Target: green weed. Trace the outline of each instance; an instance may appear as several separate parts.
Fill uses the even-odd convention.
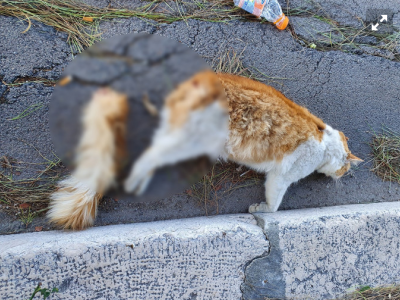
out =
[[[18,120],[24,118],[28,116],[34,112],[38,110],[44,106],[44,104],[40,104],[39,103],[31,105],[18,115],[17,116],[7,120],[10,120],[8,121]]]
[[[51,296],[50,295],[55,293],[58,292],[58,288],[54,288],[51,290],[46,288],[42,288],[41,285],[43,284],[39,283],[33,292],[29,300],[32,300],[35,296],[36,294],[40,293],[43,297],[44,300]]]

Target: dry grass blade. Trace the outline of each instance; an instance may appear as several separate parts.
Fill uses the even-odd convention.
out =
[[[381,134],[374,134],[371,145],[373,152],[373,160],[374,166],[372,170],[373,171],[384,180],[392,181],[400,183],[400,134],[394,132],[389,129],[384,129]]]

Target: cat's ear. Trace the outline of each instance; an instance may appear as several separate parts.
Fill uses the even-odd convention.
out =
[[[347,157],[347,161],[354,165],[356,165],[362,162],[363,162],[363,160],[357,157],[351,153],[349,153]]]

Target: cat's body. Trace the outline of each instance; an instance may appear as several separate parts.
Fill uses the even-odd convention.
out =
[[[229,74],[205,72],[186,82],[177,89],[187,90],[191,88],[198,91],[196,96],[176,92],[171,94],[163,113],[164,118],[149,150],[142,155],[132,168],[132,172],[124,184],[127,192],[136,190],[138,194],[145,190],[155,168],[207,153],[211,158],[219,157],[245,165],[259,172],[268,174],[265,185],[266,191],[266,203],[250,206],[250,212],[276,212],[287,189],[291,184],[310,174],[316,170],[334,178],[340,178],[350,167],[350,162],[362,161],[349,152],[344,134],[333,129],[307,110],[291,101],[278,91],[271,87],[250,79]],[[180,115],[174,116],[176,109],[167,104],[170,102],[181,103],[190,102],[205,102],[209,106],[193,105],[193,110],[187,110],[185,117],[186,122],[180,122],[176,125],[173,121]],[[209,94],[212,89],[210,83],[218,79],[222,84],[226,94],[215,92],[214,102],[201,100],[201,90],[204,89],[204,95]],[[213,111],[221,111],[220,121],[227,122],[228,129],[217,122],[210,122],[207,117],[211,106]],[[161,141],[167,138],[174,146],[167,149]],[[203,143],[194,142],[197,138],[196,132],[202,132]],[[223,137],[223,141],[215,138],[216,132]],[[193,119],[199,119],[203,122],[194,123]],[[229,113],[224,115],[223,110]],[[173,154],[173,160],[169,153]]]
[[[207,155],[213,159],[218,157],[245,165],[259,172],[267,174],[265,186],[266,202],[249,207],[249,212],[276,212],[287,189],[291,184],[310,174],[316,170],[334,178],[340,178],[350,167],[350,162],[362,161],[350,153],[344,134],[332,128],[307,110],[291,101],[275,89],[250,79],[228,74],[218,74],[208,71],[199,73],[176,88],[169,96],[161,113],[160,125],[153,137],[152,144],[139,158],[132,167],[131,172],[124,184],[126,191],[140,194],[145,190],[155,170],[163,166],[173,164],[202,155]],[[54,205],[50,216],[57,222],[55,207]]]

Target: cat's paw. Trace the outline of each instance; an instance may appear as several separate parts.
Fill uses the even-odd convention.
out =
[[[266,202],[260,202],[262,203],[258,203],[250,205],[249,209],[249,213],[269,213],[276,212],[276,210],[272,210]]]
[[[135,195],[139,196],[143,194],[147,188],[153,176],[153,171],[145,173],[139,174],[135,173],[135,172],[128,177],[125,181],[124,184],[124,188],[125,192],[130,193],[134,192],[136,194]]]

